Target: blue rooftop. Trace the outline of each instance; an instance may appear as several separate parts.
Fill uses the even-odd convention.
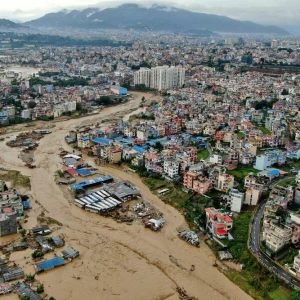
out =
[[[38,272],[40,272],[46,270],[51,269],[55,267],[60,266],[65,264],[65,262],[63,258],[59,256],[49,260],[43,261],[36,263],[36,267]]]
[[[280,171],[278,170],[272,170],[268,171],[268,174],[274,176],[281,174],[280,173]]]
[[[97,144],[104,144],[108,145],[112,142],[111,141],[110,139],[102,138],[99,137],[92,140],[92,141]]]
[[[71,185],[71,189],[74,190],[82,190],[86,187],[93,186],[91,185],[99,184],[111,181],[113,180],[113,177],[109,176],[104,176],[96,178],[89,180],[84,181],[74,184]]]
[[[81,139],[81,140],[86,141],[90,140],[89,139],[89,137],[85,136],[84,135]]]
[[[138,152],[141,153],[145,152],[147,150],[143,147],[139,146],[133,146],[133,149]]]
[[[22,204],[24,209],[28,209],[31,208],[30,201],[23,201]]]
[[[79,169],[75,170],[79,173],[79,175],[83,176],[87,176],[91,175],[91,173],[89,169],[81,168],[83,169]]]

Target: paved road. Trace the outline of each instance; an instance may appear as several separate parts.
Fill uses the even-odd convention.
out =
[[[286,176],[283,178],[279,177],[273,180],[268,186],[269,189],[271,189],[275,186],[282,181],[286,181],[284,180],[295,178],[295,175],[288,175],[290,176]]]
[[[300,288],[300,281],[297,279],[287,271],[279,266],[269,257],[265,253],[261,251],[259,247],[260,243],[260,224],[263,217],[263,213],[266,205],[266,201],[259,206],[253,219],[250,234],[250,250],[255,254],[257,259],[263,264],[271,271],[279,277],[283,279],[289,283],[294,285]]]

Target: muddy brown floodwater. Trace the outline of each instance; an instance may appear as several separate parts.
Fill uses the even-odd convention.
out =
[[[200,248],[196,248],[186,243],[178,238],[176,229],[186,225],[184,218],[178,211],[162,202],[157,196],[153,194],[137,175],[127,173],[111,167],[99,167],[100,172],[110,174],[120,179],[127,179],[133,182],[141,191],[143,198],[150,202],[162,212],[166,220],[166,224],[162,231],[157,233],[145,229],[138,224],[129,225],[117,223],[113,220],[89,213],[69,203],[54,180],[54,172],[61,167],[61,160],[58,155],[60,147],[68,149],[63,137],[79,123],[92,123],[118,113],[126,114],[139,106],[142,96],[148,99],[153,95],[140,93],[135,95],[135,99],[126,104],[104,109],[99,115],[76,120],[70,120],[57,123],[51,134],[44,137],[35,153],[35,159],[36,169],[27,169],[18,157],[17,150],[8,148],[4,142],[0,142],[0,166],[21,171],[31,177],[31,194],[47,211],[46,216],[50,216],[64,225],[57,233],[65,235],[67,243],[80,251],[80,257],[66,266],[38,275],[38,280],[44,283],[46,292],[58,300],[80,300],[84,299],[95,300],[156,300],[161,299],[178,300],[179,296],[176,290],[178,286],[185,289],[189,295],[201,299],[252,299],[223,275],[218,269],[213,267],[215,257],[211,250],[203,243]],[[25,269],[25,274],[34,272],[32,264],[25,264],[23,256],[30,256],[26,251],[11,255],[13,259]],[[36,225],[36,217],[40,211],[34,202],[33,209],[30,213],[29,225]],[[18,299],[13,294],[6,299]],[[195,265],[195,271],[190,271],[191,265]]]

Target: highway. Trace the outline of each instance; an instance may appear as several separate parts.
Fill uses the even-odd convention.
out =
[[[282,267],[278,266],[273,260],[262,251],[261,251],[259,246],[260,244],[260,226],[266,204],[266,202],[260,204],[253,218],[252,225],[250,228],[250,239],[249,244],[251,252],[255,255],[258,260],[268,269],[280,278],[287,282],[288,284],[293,285],[300,288],[300,281]]]

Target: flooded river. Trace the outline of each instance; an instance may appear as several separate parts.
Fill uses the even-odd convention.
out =
[[[11,169],[19,170],[31,177],[31,196],[39,202],[46,214],[62,223],[63,227],[54,233],[64,235],[68,245],[72,246],[80,251],[80,257],[67,265],[38,275],[37,278],[43,283],[48,294],[58,300],[80,300],[84,299],[95,300],[154,300],[161,299],[180,300],[176,287],[184,288],[189,295],[202,299],[228,299],[244,300],[252,299],[225,277],[217,268],[213,267],[215,256],[204,242],[198,249],[177,238],[177,228],[182,227],[187,227],[183,216],[174,208],[164,203],[155,195],[148,188],[136,174],[132,174],[110,167],[99,167],[99,173],[110,174],[117,179],[132,181],[140,189],[143,196],[163,213],[167,223],[161,232],[153,232],[137,224],[129,225],[117,223],[111,219],[106,218],[87,212],[68,202],[62,190],[54,181],[54,172],[62,167],[59,155],[60,148],[71,149],[64,142],[65,135],[79,123],[87,122],[91,123],[121,112],[129,118],[128,110],[139,109],[141,98],[145,94],[137,94],[135,98],[128,103],[104,109],[99,115],[59,122],[52,130],[52,134],[45,136],[41,141],[35,153],[35,159],[36,169],[26,169],[17,157],[16,152],[7,147],[4,142],[0,142],[0,164]],[[32,259],[28,265],[20,253],[13,258],[24,268],[25,273],[34,273]],[[36,216],[42,210],[33,200],[33,209],[30,213],[30,224],[37,224]],[[195,271],[190,271],[191,265],[195,265]],[[17,299],[17,296],[11,295],[11,299]],[[174,265],[174,257],[179,263]],[[145,97],[152,97],[149,93]]]

